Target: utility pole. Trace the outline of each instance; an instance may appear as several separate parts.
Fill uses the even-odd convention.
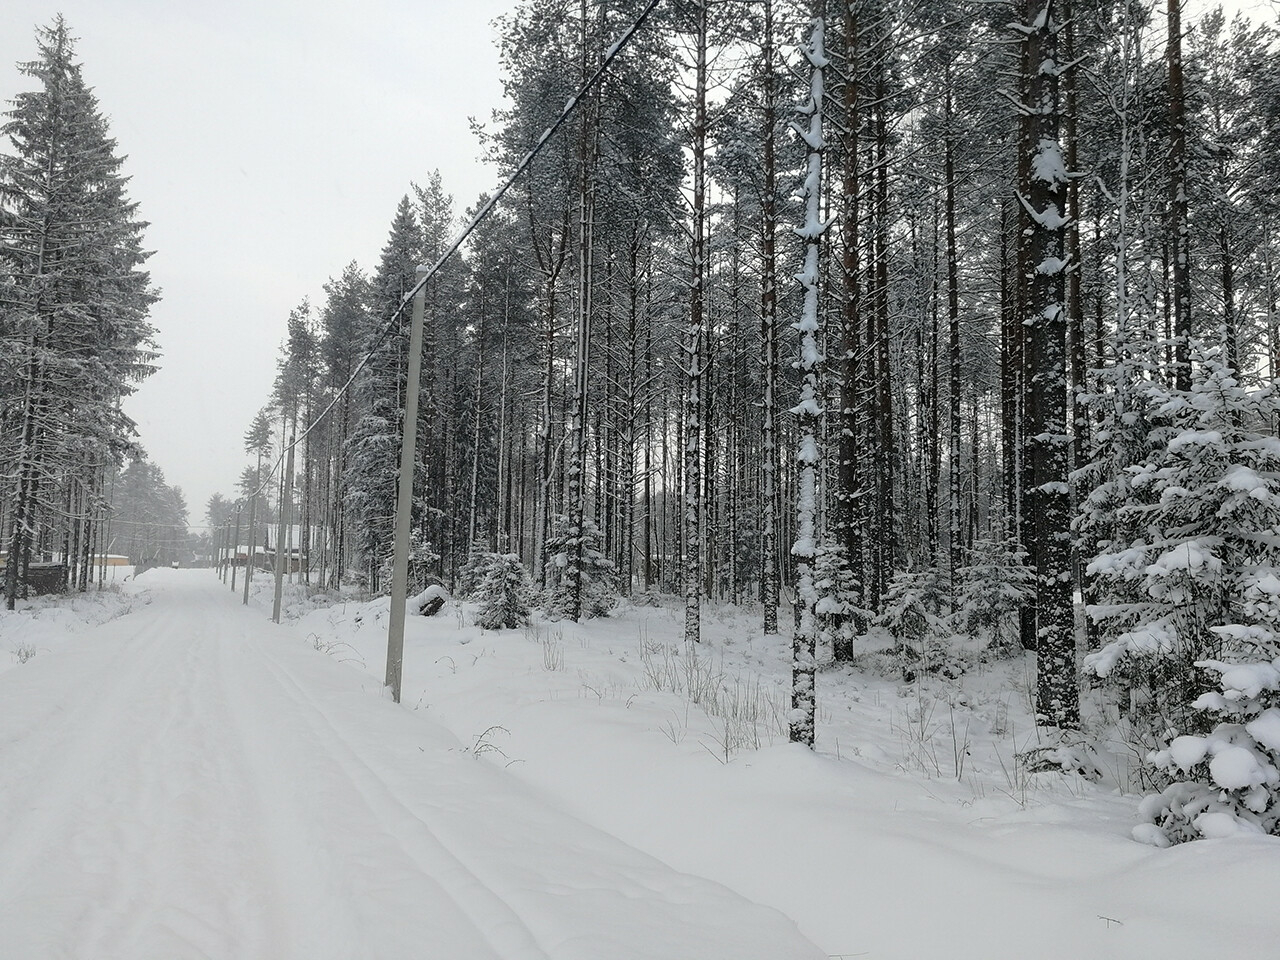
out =
[[[393,702],[399,703],[401,698],[405,611],[407,596],[407,574],[419,390],[421,371],[421,354],[423,335],[423,320],[426,284],[422,281],[429,268],[419,265],[417,272],[419,283],[413,299],[404,416],[398,484],[398,493],[393,550],[393,570],[385,682],[391,689]]]
[[[256,557],[256,549],[255,540],[256,532],[255,527],[256,515],[257,493],[256,490],[250,501],[250,508],[249,512],[246,568],[243,580],[243,606],[248,604],[251,575],[252,567]]]
[[[280,507],[277,530],[275,569],[275,582],[272,621],[279,624],[281,615],[283,576],[286,561],[285,552],[286,531],[288,531],[291,520],[292,491],[295,442],[294,437],[291,433],[288,447],[285,477],[280,500]]]
[[[230,577],[230,588],[233,594],[236,589],[236,562],[238,558],[238,543],[240,531],[240,519],[242,506],[237,503],[229,560],[231,570]]]
[[[222,582],[226,583],[227,571],[225,565],[227,543],[230,537],[229,519],[224,521],[219,530],[218,544],[214,556],[215,574]]]

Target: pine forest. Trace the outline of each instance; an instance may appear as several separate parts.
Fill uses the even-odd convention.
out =
[[[1037,747],[1018,759],[1032,768],[1086,773],[1095,765],[1100,717],[1121,717],[1148,759],[1138,838],[1160,845],[1242,831],[1280,835],[1280,233],[1280,48],[1273,25],[1223,11],[1136,0],[902,0],[525,0],[497,21],[505,103],[474,124],[478,150],[503,194],[455,200],[429,156],[392,210],[382,250],[359,250],[284,318],[275,381],[261,384],[261,413],[245,427],[241,483],[205,503],[208,534],[187,536],[187,504],[146,456],[120,403],[154,368],[145,226],[120,173],[121,156],[60,19],[40,31],[37,59],[21,67],[30,88],[7,108],[0,158],[0,511],[9,607],[42,561],[56,561],[67,590],[86,590],[105,551],[165,563],[175,543],[214,562],[261,547],[297,558],[286,572],[315,591],[391,591],[401,437],[415,416],[407,592],[434,586],[479,601],[493,629],[521,625],[532,609],[566,622],[608,616],[618,602],[676,606],[686,644],[698,644],[709,606],[737,605],[791,654],[789,737],[811,747],[821,736],[821,674],[856,664],[867,641],[880,637],[901,677],[965,670],[975,641],[985,658],[1033,654]],[[417,412],[407,402],[415,293],[423,316]]]

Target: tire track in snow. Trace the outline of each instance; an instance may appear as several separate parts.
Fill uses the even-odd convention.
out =
[[[415,869],[440,892],[488,945],[491,955],[502,960],[551,960],[523,919],[439,838],[422,816],[399,798],[389,784],[357,752],[331,719],[282,664],[260,642],[251,648],[267,674],[295,708],[294,715],[305,722],[311,741],[320,748],[328,782],[346,784],[355,794],[369,822],[376,825],[412,863]]]
[[[84,854],[89,872],[100,866],[99,851],[66,849],[82,840],[74,828],[85,819],[86,810],[96,807],[93,791],[109,774],[109,769],[119,756],[119,717],[166,669],[164,625],[158,621],[147,624],[116,651],[109,648],[93,650],[85,662],[75,663],[73,653],[31,664],[42,671],[8,672],[5,687],[19,686],[17,701],[6,704],[8,714],[30,719],[0,749],[0,762],[6,770],[9,789],[0,796],[0,818],[6,826],[0,838],[0,930],[7,911],[24,909],[24,904],[37,897],[57,893],[33,889],[29,879],[35,865],[56,858]],[[56,696],[33,704],[32,690],[58,690]],[[49,683],[46,678],[61,670],[56,682]],[[103,883],[112,881],[107,870]],[[87,641],[81,649],[91,650]]]
[[[148,702],[138,704],[136,742],[114,783],[117,804],[133,803],[146,821],[123,837],[118,849],[120,886],[86,935],[81,957],[202,957],[285,956],[256,947],[266,939],[260,912],[251,906],[269,884],[255,852],[260,846],[256,816],[236,775],[239,747],[215,662],[229,639],[219,634],[212,612],[203,605],[195,610],[183,609],[165,622],[172,644],[183,646],[184,657]]]

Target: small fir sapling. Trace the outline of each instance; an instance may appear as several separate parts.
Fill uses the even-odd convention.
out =
[[[411,535],[408,558],[407,581],[407,593],[411,595],[420,592],[429,586],[439,584],[439,580],[429,572],[439,562],[440,557],[420,530],[416,530]],[[392,556],[387,556],[379,568],[379,584],[389,591],[392,577]]]
[[[580,540],[565,516],[557,517],[554,532],[546,544],[551,567],[551,584],[547,592],[546,614],[554,620],[569,616],[572,608],[566,571],[575,554],[574,548],[580,544],[581,616],[585,618],[606,617],[617,603],[616,572],[614,564],[605,557],[600,548],[602,537],[598,527],[592,520],[584,518]]]
[[[947,661],[946,641],[952,636],[952,628],[946,610],[948,603],[945,580],[938,568],[930,567],[921,570],[904,572],[894,576],[885,594],[881,611],[874,620],[874,625],[889,631],[896,643],[896,652],[901,662],[904,678],[914,680],[916,669],[962,673],[958,666]]]
[[[1006,650],[1020,649],[1018,615],[1021,608],[1035,597],[1035,570],[1027,564],[1027,553],[1017,546],[993,541],[979,541],[974,544],[971,562],[958,571],[953,623],[955,628],[974,638],[986,639],[991,648]]]
[[[461,567],[454,589],[454,595],[460,599],[472,599],[477,596],[476,591],[482,578],[492,561],[492,556],[501,556],[487,550],[482,546],[473,543],[466,562]]]
[[[837,660],[850,658],[855,640],[864,630],[870,618],[870,613],[859,606],[854,574],[846,560],[844,547],[828,539],[822,545],[815,556],[813,577],[816,596],[814,611],[817,647],[830,649]]]
[[[516,554],[478,553],[472,557],[475,580],[470,596],[480,603],[474,621],[477,626],[489,630],[517,628],[529,623],[531,601],[533,590],[529,574]]]

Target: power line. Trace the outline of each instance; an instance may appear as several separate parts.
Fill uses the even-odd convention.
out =
[[[333,409],[389,335],[405,308],[462,245],[532,162],[555,133],[570,117],[582,99],[598,85],[612,64],[646,22],[661,0],[650,0],[634,22],[607,48],[599,66],[568,101],[555,121],[544,130],[537,141],[493,195],[481,207],[435,262],[403,297],[400,303],[384,322],[372,346],[357,364],[346,382],[325,407],[301,433],[292,438],[269,468],[266,478],[252,494],[235,501],[238,505],[263,492],[284,461],[287,451],[309,435]]]

